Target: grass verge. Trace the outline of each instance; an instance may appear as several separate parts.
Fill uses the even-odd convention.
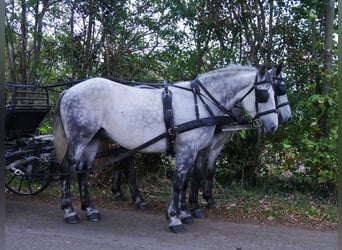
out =
[[[310,194],[306,194],[295,192],[289,193],[265,192],[257,189],[247,190],[236,187],[225,188],[227,189],[219,188],[214,189],[214,196],[217,202],[217,208],[213,209],[207,209],[205,200],[201,199],[200,202],[207,217],[211,219],[239,223],[267,224],[291,226],[314,230],[328,231],[337,229],[338,214],[337,205],[330,204],[327,200],[315,198]],[[139,180],[138,186],[144,198],[149,204],[149,208],[144,212],[151,213],[164,214],[168,204],[170,192],[171,182],[168,178],[163,178],[153,175],[149,175]],[[90,190],[91,196],[95,205],[99,207],[129,209],[134,209],[127,186],[124,182],[122,188],[125,193],[126,200],[120,201],[115,201],[109,185],[101,184],[91,184]],[[17,199],[36,199],[59,204],[60,194],[58,182],[53,182],[48,188],[37,196],[25,197],[18,196],[6,191],[6,197]],[[75,207],[79,206],[78,189],[75,181],[73,181],[72,190],[73,199]]]

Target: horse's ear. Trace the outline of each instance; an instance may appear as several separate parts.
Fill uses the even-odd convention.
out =
[[[282,68],[282,63],[281,63],[277,66],[276,73],[277,76],[280,75]]]

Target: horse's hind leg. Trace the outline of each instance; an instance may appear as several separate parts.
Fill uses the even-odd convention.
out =
[[[100,214],[97,209],[96,209],[92,203],[89,195],[88,186],[88,180],[89,178],[91,165],[96,155],[98,143],[96,139],[88,144],[84,152],[81,162],[85,164],[85,165],[80,167],[84,167],[83,168],[81,173],[77,174],[79,189],[81,204],[81,209],[86,211],[88,220],[93,221],[99,221],[101,218]]]
[[[70,184],[71,174],[75,172],[76,168],[79,163],[79,161],[77,157],[76,158],[70,153],[68,148],[68,150],[62,162],[62,167],[63,169],[61,177],[61,209],[63,209],[65,213],[64,217],[67,223],[70,224],[76,224],[80,222],[80,221],[72,205],[71,198],[71,189]]]
[[[93,206],[92,202],[91,202],[88,190],[88,186],[89,170],[86,170],[85,172],[78,174],[77,173],[79,188],[81,203],[81,209],[86,211],[88,220],[93,221],[99,221],[101,218],[100,214],[97,209]]]
[[[65,213],[64,217],[65,221],[69,224],[78,224],[80,221],[72,205],[71,200],[70,181],[70,173],[63,172],[61,178],[61,207],[64,211]]]

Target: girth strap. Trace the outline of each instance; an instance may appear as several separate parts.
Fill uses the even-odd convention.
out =
[[[168,85],[167,81],[164,81],[164,90],[162,93],[163,112],[164,116],[164,121],[166,129],[167,149],[167,154],[174,156],[174,145],[176,137],[176,133],[174,131],[174,118],[172,104],[172,92],[168,89]]]

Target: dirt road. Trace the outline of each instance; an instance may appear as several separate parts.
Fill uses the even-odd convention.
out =
[[[76,225],[68,225],[63,222],[63,212],[59,209],[57,204],[50,204],[39,201],[32,202],[6,199],[6,227],[5,241],[6,250],[23,249],[55,250],[64,249],[100,250],[113,249],[159,249],[195,250],[206,249],[230,249],[234,250],[267,249],[291,249],[326,250],[337,249],[337,233],[312,231],[274,226],[262,226],[246,224],[238,224],[214,221],[207,219],[196,220],[194,224],[186,226],[186,232],[180,235],[171,233],[163,216],[131,210],[115,209],[116,210],[101,209],[102,220],[98,222],[90,222],[86,220],[82,211],[77,210],[82,222]]]

